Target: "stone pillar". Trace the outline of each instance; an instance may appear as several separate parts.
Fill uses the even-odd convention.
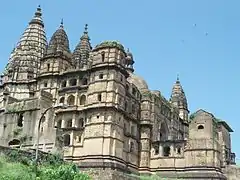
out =
[[[159,152],[160,156],[163,156],[163,145],[161,143],[159,146]]]
[[[141,137],[140,141],[142,149],[141,148],[140,157],[140,168],[149,168],[150,164],[150,146],[151,148],[150,141],[150,134],[151,132],[150,127],[146,126],[142,126],[140,129]]]
[[[76,115],[75,112],[72,117],[72,127],[77,127],[78,123],[77,125]]]

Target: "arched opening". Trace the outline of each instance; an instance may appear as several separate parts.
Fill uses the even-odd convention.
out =
[[[76,127],[80,128],[84,127],[84,118],[80,118],[78,121],[78,126]]]
[[[132,142],[130,142],[130,152],[133,152],[134,150],[134,143]]]
[[[88,82],[87,78],[83,78],[82,81],[82,85],[87,85],[88,83]]]
[[[102,101],[102,95],[100,94],[98,94],[98,101]]]
[[[72,126],[72,120],[71,119],[67,121],[67,125],[66,126],[67,128],[71,128]]]
[[[163,122],[162,124],[161,122],[160,135],[159,133],[160,139],[160,141],[164,141],[168,140],[168,136],[167,125]]]
[[[177,150],[177,154],[181,154],[181,147],[177,147],[176,150]]]
[[[101,55],[101,59],[103,63],[105,59],[105,52],[102,52]]]
[[[47,64],[47,71],[50,71],[50,64]]]
[[[170,147],[169,146],[165,146],[163,150],[163,156],[168,157],[170,156]]]
[[[16,139],[14,139],[8,143],[8,146],[16,147],[20,147],[20,140]]]
[[[61,87],[66,87],[67,82],[66,81],[65,79],[63,82],[62,80]]]
[[[63,137],[64,146],[69,146],[70,144],[70,135],[69,134],[65,134]]]
[[[23,127],[23,121],[24,119],[23,114],[20,114],[18,118],[18,119],[17,123],[18,127]]]
[[[72,95],[69,96],[67,101],[68,105],[74,105],[75,103],[75,97]]]
[[[83,94],[80,98],[80,105],[85,105],[86,103],[86,96],[84,95]]]
[[[59,101],[59,103],[63,103],[64,105],[65,97],[61,97]]]
[[[204,129],[204,126],[203,125],[199,125],[198,128],[200,130]]]
[[[75,79],[71,79],[69,82],[70,86],[76,86],[77,84],[77,80]]]
[[[103,74],[101,74],[103,73],[99,74],[99,79],[103,79]]]
[[[159,154],[159,146],[155,146],[154,149],[154,154],[157,155]]]
[[[132,93],[135,97],[136,93],[136,89],[134,88],[132,88]]]

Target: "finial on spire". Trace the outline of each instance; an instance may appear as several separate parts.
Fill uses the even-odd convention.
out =
[[[179,79],[179,74],[177,74],[177,81],[175,82],[180,82]]]
[[[85,29],[84,33],[88,33],[88,24],[85,24]]]
[[[42,6],[38,5],[37,10],[35,13],[35,16],[38,17],[42,15],[41,11],[41,7]]]
[[[63,25],[63,18],[61,19],[60,28],[61,28],[65,27]]]

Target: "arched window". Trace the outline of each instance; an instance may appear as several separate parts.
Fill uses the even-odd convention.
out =
[[[136,89],[134,88],[132,88],[132,93],[135,97],[136,93]]]
[[[88,82],[87,78],[83,78],[82,81],[82,85],[87,85],[88,83]]]
[[[63,103],[64,105],[65,97],[61,97],[59,101],[59,103]]]
[[[78,122],[78,128],[80,128],[84,127],[84,119],[82,118],[80,118]]]
[[[19,127],[23,127],[23,121],[24,119],[23,114],[20,114],[18,118],[17,124]]]
[[[66,87],[66,80],[62,81],[61,85],[62,87]]]
[[[67,100],[68,105],[74,105],[75,103],[75,97],[72,95],[70,95]]]
[[[50,64],[47,64],[47,71],[50,71]]]
[[[165,141],[169,138],[168,137],[167,125],[163,122],[162,124],[161,122],[160,135],[159,133],[160,139],[160,141]]]
[[[103,63],[105,59],[105,52],[102,52],[101,55],[101,59]]]
[[[77,84],[77,80],[75,79],[71,79],[69,83],[71,87],[72,86],[76,86]]]
[[[177,147],[177,154],[181,154],[181,147]]]
[[[66,127],[71,128],[72,126],[72,120],[71,119],[67,121],[67,123]]]
[[[170,147],[169,146],[165,146],[163,150],[163,156],[168,157],[170,156]]]
[[[98,101],[102,101],[102,95],[100,94],[98,94]]]
[[[63,136],[64,146],[69,146],[70,144],[70,135],[68,134],[66,134]]]
[[[103,73],[99,74],[99,79],[103,79],[103,74],[101,74]]]
[[[198,128],[200,130],[204,129],[204,126],[203,125],[199,125]]]
[[[86,103],[86,96],[84,95],[83,94],[80,98],[80,105],[85,105]]]
[[[132,141],[130,144],[130,152],[133,152],[134,150],[134,143]]]
[[[159,146],[155,146],[154,149],[154,154],[157,155],[159,154]]]
[[[16,139],[14,139],[8,143],[9,146],[20,147],[20,140]]]

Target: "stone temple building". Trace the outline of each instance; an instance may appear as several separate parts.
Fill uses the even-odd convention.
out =
[[[41,9],[39,6],[36,12],[10,56],[8,63],[1,76],[0,97],[0,145],[26,149],[31,148],[36,148],[38,143],[40,150],[48,152],[62,152],[65,160],[75,162],[83,171],[91,169],[96,179],[132,179],[127,174],[155,174],[161,177],[174,177],[190,179],[227,179],[228,175],[227,167],[234,166],[235,160],[235,155],[231,150],[231,139],[229,134],[233,131],[226,122],[217,118],[213,114],[201,109],[190,115],[189,112],[187,99],[179,79],[174,83],[170,100],[165,99],[159,90],[150,90],[146,82],[140,77],[134,73],[134,58],[131,52],[123,47],[118,41],[104,41],[93,47],[90,42],[87,25],[75,49],[71,52],[67,35],[62,22],[48,43],[46,37]]]

